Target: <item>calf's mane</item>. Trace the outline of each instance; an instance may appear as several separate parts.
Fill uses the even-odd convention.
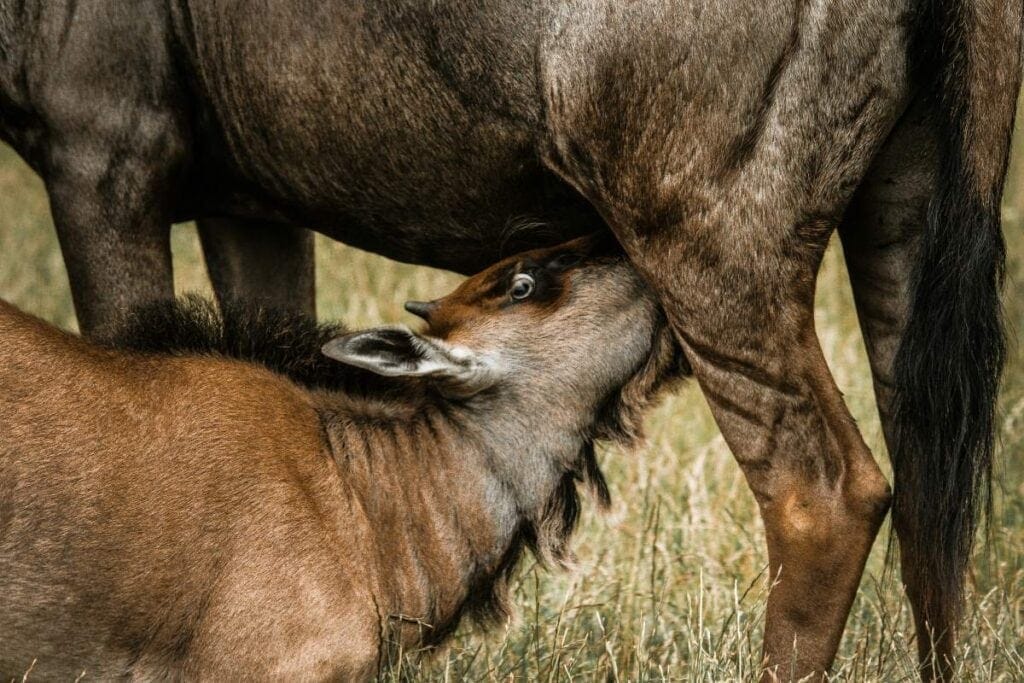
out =
[[[319,323],[308,315],[231,300],[220,307],[200,295],[190,294],[174,300],[156,302],[136,308],[118,321],[117,334],[109,344],[114,348],[148,354],[182,356],[218,356],[263,366],[305,388],[363,394],[368,392],[400,395],[402,389],[408,389],[410,382],[401,382],[335,361],[323,355],[321,348],[329,340],[348,331],[339,323]]]

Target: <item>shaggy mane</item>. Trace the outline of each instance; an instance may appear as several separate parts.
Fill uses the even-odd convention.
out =
[[[511,617],[510,584],[524,551],[528,549],[542,566],[567,567],[573,560],[569,542],[578,523],[580,508],[579,485],[589,490],[602,510],[610,507],[611,499],[607,483],[595,455],[596,441],[607,441],[632,450],[643,441],[642,420],[643,413],[667,389],[683,378],[692,375],[692,369],[666,323],[655,331],[650,354],[626,383],[609,397],[597,415],[573,468],[565,474],[538,518],[523,520],[496,573],[474,579],[464,611],[477,623],[484,627],[505,621]],[[460,620],[456,617],[453,624],[447,625],[434,642],[438,641],[453,630]]]
[[[326,342],[347,332],[341,324],[321,324],[304,314],[230,301],[219,309],[213,302],[199,295],[191,294],[174,300],[157,302],[135,309],[119,321],[118,333],[110,346],[143,353],[182,356],[215,355],[261,365],[307,388],[348,391],[371,386],[382,389],[395,388],[396,382],[323,356],[321,349]]]

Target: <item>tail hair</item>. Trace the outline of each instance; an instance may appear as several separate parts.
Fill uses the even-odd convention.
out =
[[[954,624],[963,613],[964,581],[976,532],[990,510],[997,392],[1006,354],[1000,297],[1006,253],[1000,223],[1000,205],[1013,113],[1011,109],[1002,151],[997,143],[979,151],[973,124],[969,5],[953,0],[926,0],[921,7],[911,51],[917,83],[923,84],[937,123],[940,161],[935,186],[919,248],[908,320],[894,363],[894,432],[892,455],[895,479],[893,512],[901,546],[904,578],[916,587],[924,618],[934,624]],[[971,154],[1003,154],[1002,171],[995,180],[979,177]]]

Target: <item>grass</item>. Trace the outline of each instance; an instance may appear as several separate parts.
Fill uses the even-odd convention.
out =
[[[601,517],[588,505],[576,544],[579,568],[570,573],[550,574],[528,563],[518,575],[515,597],[520,612],[513,624],[486,635],[464,628],[450,648],[419,664],[410,656],[391,675],[436,680],[745,680],[756,676],[766,587],[766,554],[755,504],[696,387],[690,383],[648,417],[648,444],[639,452],[606,451],[601,458],[616,500],[609,514]],[[970,580],[970,609],[961,644],[959,665],[965,681],[1024,681],[1024,361],[1016,344],[1012,347],[1000,403],[1000,467],[991,539],[980,548]],[[65,328],[75,328],[66,277],[41,183],[7,147],[0,149],[0,296]],[[447,291],[458,279],[450,274],[402,265],[317,238],[319,311],[323,317],[344,319],[352,328],[408,319],[400,307],[407,298],[431,298]],[[887,526],[875,546],[849,621],[833,675],[839,680],[912,680],[916,675],[910,615],[894,573],[884,571]],[[819,284],[817,323],[826,357],[871,449],[885,459],[867,364],[838,247],[833,245],[826,257]],[[1010,264],[1005,299],[1008,327],[1017,336],[1024,328],[1024,136],[1019,135],[1005,209]],[[172,237],[178,291],[210,291],[193,227],[177,226]]]

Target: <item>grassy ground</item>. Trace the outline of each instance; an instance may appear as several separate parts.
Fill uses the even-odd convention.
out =
[[[405,663],[395,674],[442,680],[740,680],[756,674],[765,591],[766,553],[755,505],[696,387],[690,384],[648,418],[649,444],[639,453],[606,452],[601,456],[616,500],[609,515],[599,517],[590,505],[577,538],[578,570],[551,575],[528,563],[520,573],[515,594],[520,616],[509,627],[486,636],[465,629],[447,651],[420,665]],[[968,680],[1024,681],[1024,365],[1019,345],[1012,348],[1000,408],[1001,465],[992,537],[979,554],[971,580],[971,610],[961,646],[961,671]],[[67,282],[40,181],[6,148],[0,147],[0,296],[67,328],[75,327]],[[317,245],[319,310],[322,316],[344,319],[352,328],[404,319],[400,304],[408,298],[431,298],[447,291],[457,279],[449,274],[401,265],[320,239]],[[912,680],[915,668],[909,613],[892,573],[883,571],[886,527],[872,555],[844,637],[834,675],[843,680]],[[817,316],[822,343],[836,378],[873,451],[885,459],[866,362],[839,250],[832,246],[820,278]],[[1019,136],[1005,210],[1010,262],[1005,302],[1011,333],[1024,331],[1024,136]],[[181,225],[173,234],[178,291],[209,291],[193,227]]]

